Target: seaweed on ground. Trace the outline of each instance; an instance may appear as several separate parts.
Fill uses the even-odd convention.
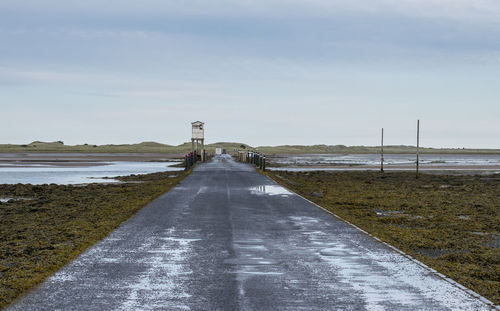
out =
[[[15,198],[5,202],[0,202],[0,310],[21,294],[32,288],[61,267],[83,252],[87,248],[107,235],[148,203],[173,187],[186,176],[187,172],[162,172],[145,175],[138,175],[118,178],[125,183],[113,184],[91,184],[79,186],[67,185],[32,185],[28,184],[0,185],[0,197]]]
[[[270,172],[266,174],[278,182],[372,234],[393,245],[442,273],[491,300],[496,304],[500,304],[500,251],[499,247],[500,225],[500,174],[486,176],[422,175],[416,180],[414,173],[342,172]]]

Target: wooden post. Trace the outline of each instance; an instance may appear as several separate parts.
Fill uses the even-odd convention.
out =
[[[194,146],[194,139],[192,139],[192,146],[191,151],[193,152],[195,147]]]
[[[381,172],[384,172],[383,163],[384,165],[384,154],[383,150],[384,144],[384,130],[382,127],[381,132]]]
[[[418,178],[419,170],[419,120],[417,120],[417,138],[416,155],[416,178]]]
[[[202,162],[205,162],[206,160],[205,155],[204,140],[203,138],[201,141],[201,150]]]

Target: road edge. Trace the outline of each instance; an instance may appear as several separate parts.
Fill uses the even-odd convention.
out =
[[[264,174],[258,170],[257,170],[260,174],[266,177],[273,182],[282,187],[301,198],[345,223],[351,226],[360,231],[366,235],[374,239],[380,243],[388,247],[423,268],[454,286],[461,290],[467,294],[479,300],[494,310],[500,310],[500,306],[498,306],[488,299],[443,274],[432,268],[410,255],[406,253],[392,245],[384,241],[361,228],[350,222],[346,220],[329,210],[308,199],[283,185],[266,174]]]

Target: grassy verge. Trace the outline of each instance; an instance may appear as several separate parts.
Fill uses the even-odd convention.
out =
[[[129,181],[133,183],[109,184],[91,184],[83,186],[59,185],[27,185],[23,184],[13,185],[0,185],[0,197],[13,197],[18,199],[0,203],[0,310],[21,294],[38,284],[51,274],[83,252],[87,248],[107,235],[148,203],[173,187],[186,176],[186,172],[165,172],[145,175],[122,177],[122,181]]]
[[[414,173],[339,172],[269,172],[265,173],[278,182],[387,242],[489,299],[495,303],[500,305],[500,174],[489,176],[466,176],[422,175],[416,180]]]

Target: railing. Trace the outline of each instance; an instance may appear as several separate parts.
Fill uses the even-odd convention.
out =
[[[190,168],[194,165],[195,165],[198,160],[198,155],[196,150],[185,155],[184,159],[185,165],[185,170],[191,169]]]
[[[258,168],[264,171],[266,170],[266,156],[258,152],[252,151],[239,151],[238,154],[238,160],[241,162],[245,162],[250,163],[254,165]]]
[[[209,157],[214,156],[210,154],[209,153],[208,157],[206,152],[203,148],[200,155],[196,150],[185,155],[184,158],[184,162],[185,170],[187,170],[194,166],[198,161],[206,162]]]

